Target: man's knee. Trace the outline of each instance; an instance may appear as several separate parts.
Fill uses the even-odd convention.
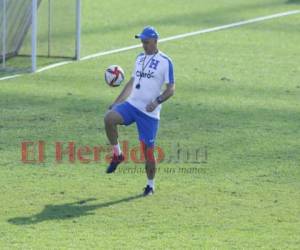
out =
[[[121,124],[120,115],[114,111],[110,111],[106,113],[104,117],[104,122],[106,126],[110,126],[114,125]]]

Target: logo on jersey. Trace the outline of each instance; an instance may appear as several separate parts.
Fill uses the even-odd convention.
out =
[[[144,59],[145,58],[141,57],[138,62],[139,66],[140,65],[143,63]]]
[[[146,78],[151,79],[149,78],[154,78],[154,72],[151,72],[150,70],[147,72],[142,72],[138,70],[137,72],[136,70],[136,76],[139,78]]]
[[[139,78],[148,78],[148,79],[156,77],[154,75],[154,73],[156,72],[148,70],[148,72],[144,72],[139,70],[136,71],[136,76]],[[160,62],[159,60],[151,59],[150,63],[148,67],[150,69],[157,70],[157,68]],[[144,59],[142,58],[141,58],[138,64],[141,64],[142,63]]]
[[[149,68],[156,70],[158,65],[160,61],[158,60],[152,59],[150,63]]]

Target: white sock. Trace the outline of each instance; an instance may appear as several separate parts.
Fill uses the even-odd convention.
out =
[[[113,146],[113,154],[118,156],[119,155],[122,153],[119,142],[118,144],[114,145]]]
[[[149,178],[147,184],[148,185],[154,189],[154,179],[150,180]]]

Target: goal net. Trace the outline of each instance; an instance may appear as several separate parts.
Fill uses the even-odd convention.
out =
[[[79,59],[80,43],[80,0],[0,0],[0,76],[7,75],[21,71],[35,71],[37,67],[46,65],[63,60]]]

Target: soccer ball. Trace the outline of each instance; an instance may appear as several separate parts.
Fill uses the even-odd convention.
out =
[[[120,66],[116,65],[111,65],[105,70],[105,74],[104,77],[107,84],[112,87],[116,87],[120,86],[124,79],[124,72],[122,68]]]

